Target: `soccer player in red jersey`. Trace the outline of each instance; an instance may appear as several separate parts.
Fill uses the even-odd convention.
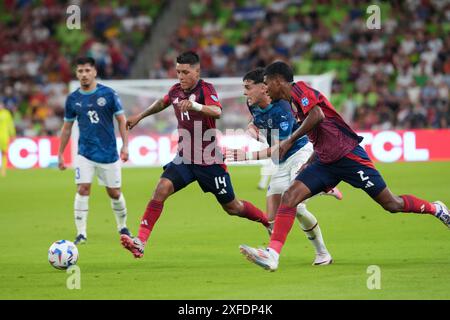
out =
[[[278,268],[279,255],[293,224],[296,213],[296,206],[303,201],[320,192],[334,187],[341,181],[345,181],[354,187],[362,189],[386,210],[392,213],[401,212],[407,212],[433,215],[450,228],[450,216],[448,208],[440,201],[431,203],[411,195],[394,195],[386,185],[381,175],[375,168],[365,151],[359,144],[362,140],[339,115],[324,95],[301,81],[294,83],[292,70],[285,62],[274,62],[265,69],[265,82],[267,86],[269,95],[273,101],[284,99],[290,101],[293,108],[301,125],[290,137],[280,143],[278,156],[282,157],[292,146],[297,139],[307,134],[309,139],[313,143],[314,153],[289,188],[283,195],[275,220],[274,229],[267,249],[257,249],[244,245],[240,245],[240,250],[248,259],[267,270],[274,271]]]
[[[148,204],[142,219],[137,237],[133,238],[127,235],[121,235],[121,244],[137,258],[141,258],[144,252],[144,248],[152,230],[163,209],[164,203],[170,196],[196,180],[204,192],[212,192],[227,214],[246,218],[260,223],[269,229],[270,225],[265,214],[249,202],[236,199],[231,182],[230,176],[224,163],[224,158],[217,144],[215,120],[221,117],[222,108],[213,85],[200,79],[200,60],[197,54],[189,51],[184,53],[177,57],[176,71],[179,82],[172,87],[166,96],[156,101],[146,110],[140,114],[130,117],[127,123],[127,128],[132,129],[141,120],[146,117],[159,112],[173,105],[178,122],[178,150],[175,159],[164,167],[164,171]]]

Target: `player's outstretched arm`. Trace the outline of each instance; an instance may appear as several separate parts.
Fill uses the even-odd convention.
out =
[[[199,103],[190,101],[188,100],[184,100],[179,103],[180,110],[181,112],[185,112],[189,110],[194,110],[200,112],[206,116],[212,117],[218,119],[221,117],[222,112],[221,108],[215,105],[203,105]]]
[[[287,139],[281,142],[279,146],[279,158],[283,157],[287,151],[291,148],[295,141],[302,137],[309,132],[315,128],[325,117],[324,113],[318,105],[316,105],[309,111],[305,119],[297,130]]]
[[[126,124],[127,122],[126,118],[124,114],[120,114],[116,116],[116,119],[118,123],[119,132],[121,136],[123,143],[120,153],[120,157],[123,162],[127,161],[129,157],[128,146],[128,136],[126,128]]]
[[[58,154],[58,166],[60,170],[65,170],[66,168],[63,157],[64,151],[69,141],[71,134],[72,129],[74,122],[65,121],[61,130],[60,143]]]
[[[126,122],[126,130],[130,130],[134,127],[143,119],[153,114],[159,113],[160,112],[168,107],[169,105],[164,102],[164,99],[158,99],[153,103],[144,111],[141,113],[137,115],[131,116],[129,118]]]

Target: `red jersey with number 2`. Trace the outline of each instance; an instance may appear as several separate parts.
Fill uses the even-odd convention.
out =
[[[307,134],[309,139],[313,144],[315,152],[322,163],[332,163],[342,158],[349,153],[362,141],[362,137],[358,136],[342,118],[323,94],[312,88],[302,81],[298,81],[292,85],[291,94],[291,102],[297,110],[297,117],[301,122],[305,119],[311,109],[316,105],[323,111],[325,118],[312,130]]]

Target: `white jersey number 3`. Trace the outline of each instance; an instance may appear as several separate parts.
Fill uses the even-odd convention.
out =
[[[93,111],[91,110],[87,112],[87,114],[91,122],[91,123],[96,124],[99,122],[99,117],[96,111]]]

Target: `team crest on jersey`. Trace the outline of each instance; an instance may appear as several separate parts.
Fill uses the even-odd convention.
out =
[[[216,95],[212,95],[210,96],[213,101],[218,102],[218,97]]]
[[[301,102],[303,106],[307,106],[309,103],[309,102],[308,98],[304,97],[305,98],[302,98]]]
[[[101,97],[97,99],[97,105],[102,107],[106,105],[106,99],[103,97]]]
[[[289,124],[286,120],[285,122],[281,122],[280,124],[280,128],[284,131],[288,129],[289,125]]]
[[[195,94],[191,94],[189,98],[189,101],[194,102],[196,101],[196,95]]]

